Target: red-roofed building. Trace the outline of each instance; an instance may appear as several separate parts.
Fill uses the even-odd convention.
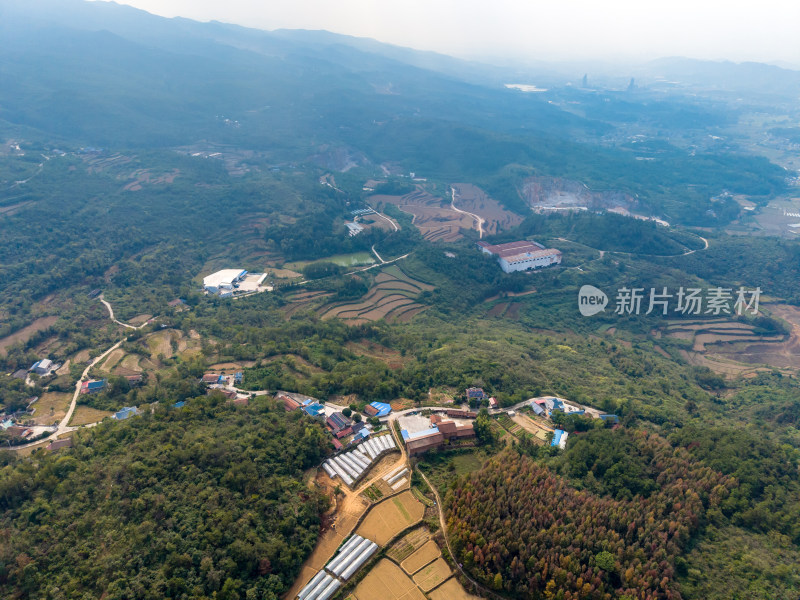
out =
[[[561,263],[562,253],[555,249],[548,249],[535,242],[524,240],[496,245],[492,245],[482,241],[476,243],[483,253],[496,256],[503,271],[507,273],[545,267]]]
[[[334,447],[337,451],[341,450],[343,447],[342,443],[341,443],[338,439],[334,438],[331,440]]]
[[[379,410],[375,407],[371,405],[367,405],[364,409],[363,412],[369,416],[373,417],[376,416],[379,412]]]
[[[461,410],[455,409],[451,409],[446,411],[446,416],[453,418],[470,419],[474,419],[477,417],[477,413],[470,411]]]
[[[283,402],[285,410],[289,411],[299,409],[302,405],[294,399],[289,396],[282,394],[277,395],[277,399]]]
[[[352,427],[348,427],[339,431],[335,434],[337,439],[342,439],[353,433]]]

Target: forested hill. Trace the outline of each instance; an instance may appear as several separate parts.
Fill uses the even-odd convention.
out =
[[[725,191],[765,198],[784,189],[785,171],[763,158],[737,155],[730,147],[705,154],[664,143],[655,146],[623,144],[632,121],[648,127],[696,129],[704,139],[735,118],[731,108],[696,106],[691,96],[657,100],[645,94],[624,100],[573,89],[563,77],[547,94],[525,94],[502,87],[504,70],[479,67],[485,82],[465,81],[461,75],[472,70],[467,63],[324,32],[267,32],[230,25],[161,18],[126,6],[77,0],[4,0],[0,5],[0,138],[20,138],[75,148],[76,144],[115,150],[220,145],[266,154],[273,164],[300,163],[337,170],[345,166],[318,157],[333,153],[346,157],[347,169],[355,165],[377,173],[382,164],[430,178],[475,182],[511,209],[525,212],[516,189],[524,177],[541,174],[575,179],[595,189],[620,189],[639,198],[643,206],[672,222],[711,225],[735,218],[738,207],[711,206],[709,199]],[[537,72],[526,76],[539,81]]]
[[[182,408],[159,408],[152,414],[75,433],[73,449],[59,454],[42,454],[4,466],[0,475],[0,597],[5,599],[42,598],[65,599],[89,598],[153,600],[167,598],[278,598],[288,589],[317,540],[321,512],[329,500],[302,482],[302,471],[318,464],[328,445],[321,427],[262,398],[245,407],[234,407],[219,396],[191,400]]]

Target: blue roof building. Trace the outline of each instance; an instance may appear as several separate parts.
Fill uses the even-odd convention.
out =
[[[564,449],[566,445],[566,441],[568,436],[567,432],[559,429],[555,429],[553,439],[551,443],[551,446],[560,448]]]
[[[113,418],[117,420],[124,420],[128,418],[132,415],[138,415],[138,411],[136,407],[125,407],[113,415]]]
[[[357,433],[353,438],[351,442],[352,443],[356,443],[369,437],[370,433],[370,431],[366,429],[363,429]]]
[[[471,387],[466,390],[466,396],[468,400],[472,399],[476,399],[481,400],[485,398],[485,394],[483,388]]]
[[[388,403],[376,402],[372,402],[367,407],[364,412],[371,416],[378,417],[384,417],[391,413],[391,407]],[[371,410],[367,410],[371,408]]]
[[[173,404],[173,408],[181,408],[186,405],[185,401],[179,401]]]
[[[302,408],[310,416],[317,418],[324,418],[325,414],[324,412],[324,408],[321,404],[315,403],[309,403]]]
[[[545,410],[538,404],[536,402],[532,402],[530,406],[534,413],[538,416],[544,415],[545,414]]]
[[[619,423],[619,418],[617,415],[613,414],[602,414],[598,416],[600,417],[599,418],[605,421],[610,421],[614,423]]]
[[[438,427],[433,427],[422,431],[411,433],[410,434],[405,430],[402,431],[403,440],[407,442],[417,438],[437,433],[439,433]]]

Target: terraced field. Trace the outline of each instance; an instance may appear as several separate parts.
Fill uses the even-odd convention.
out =
[[[321,318],[332,318],[336,317],[350,321],[354,324],[377,321],[383,319],[390,321],[407,322],[424,309],[424,306],[415,301],[418,295],[424,291],[430,291],[434,287],[411,278],[396,265],[391,265],[378,274],[373,285],[363,297],[357,301],[329,304],[320,309]]]
[[[283,307],[284,315],[288,318],[301,311],[311,308],[325,298],[332,294],[317,290],[311,290],[294,293],[286,296],[287,304]]]
[[[496,420],[503,428],[514,436],[520,439],[523,438],[529,438],[533,437],[532,434],[527,431],[518,423],[511,419],[507,414],[503,413],[496,418]]]
[[[731,377],[753,374],[770,368],[785,369],[788,373],[800,368],[800,312],[784,305],[770,304],[769,311],[792,325],[792,331],[789,336],[765,334],[756,330],[752,325],[733,320],[713,319],[671,322],[662,330],[657,333],[664,338],[689,342],[692,346],[679,349],[679,353],[691,364],[707,367],[719,374]]]
[[[370,202],[374,205],[380,207],[390,204],[396,205],[400,210],[413,215],[412,223],[418,228],[424,239],[433,242],[452,242],[462,237],[460,229],[474,229],[473,219],[466,214],[457,212],[450,207],[448,202],[439,197],[434,196],[421,188],[413,192],[402,196],[378,195],[370,197]]]

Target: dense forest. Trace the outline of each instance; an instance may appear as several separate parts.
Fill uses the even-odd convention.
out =
[[[57,454],[39,454],[33,459],[16,459],[9,453],[1,454],[3,465],[0,480],[0,594],[5,598],[53,598],[162,599],[166,597],[218,598],[224,600],[243,598],[279,598],[293,581],[304,558],[314,546],[327,498],[305,485],[302,471],[317,465],[329,447],[321,427],[297,413],[289,414],[271,400],[258,398],[247,407],[235,407],[219,396],[193,399],[182,408],[155,407],[153,413],[74,434],[74,448]]]
[[[464,477],[452,485],[445,502],[455,556],[477,579],[492,588],[533,598],[556,598],[566,600],[581,598],[680,598],[675,563],[709,511],[717,511],[736,482],[695,461],[683,450],[673,449],[664,439],[641,432],[621,432],[646,460],[652,487],[648,494],[636,492],[630,500],[575,489],[565,479],[521,453],[509,450],[488,461],[482,469]],[[606,479],[619,479],[623,489],[628,478],[642,476],[638,472],[626,473],[626,465],[621,465]]]

